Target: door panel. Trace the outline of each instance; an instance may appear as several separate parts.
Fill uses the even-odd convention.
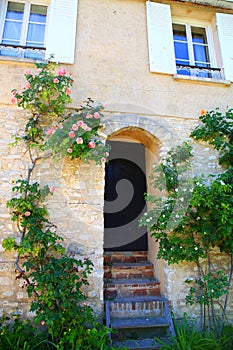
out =
[[[143,144],[114,141],[110,142],[111,148],[110,158],[105,171],[105,205],[104,210],[105,232],[104,246],[105,250],[147,250],[147,233],[145,228],[138,228],[138,220],[145,210],[146,206],[144,195],[146,191],[145,160],[145,153]]]

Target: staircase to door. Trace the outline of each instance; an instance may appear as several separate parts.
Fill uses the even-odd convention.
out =
[[[154,276],[154,265],[147,260],[147,252],[143,251],[126,251],[122,252],[116,251],[106,251],[104,257],[104,290],[106,321],[106,325],[114,330],[112,338],[114,342],[121,346],[125,346],[129,349],[139,350],[140,349],[159,349],[159,344],[152,338],[159,337],[166,339],[169,334],[174,335],[174,330],[168,303],[168,300],[161,295],[160,290],[160,283]]]

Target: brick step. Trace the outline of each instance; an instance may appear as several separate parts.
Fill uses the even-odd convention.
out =
[[[147,251],[127,251],[123,252],[113,251],[106,251],[104,254],[104,263],[105,265],[110,263],[117,262],[121,262],[134,263],[138,262],[147,261]]]
[[[115,278],[113,279],[122,278],[151,278],[154,276],[154,272],[153,265],[148,261],[141,261],[143,262],[129,263],[126,262],[122,263],[123,262],[119,263],[114,262],[108,265],[104,265],[104,277],[107,278]]]
[[[160,296],[160,285],[159,281],[153,278],[141,278],[137,279],[131,278],[133,279],[117,279],[105,280],[104,285],[105,294],[105,298],[127,297],[142,296]]]

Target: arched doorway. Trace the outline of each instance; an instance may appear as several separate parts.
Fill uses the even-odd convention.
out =
[[[108,141],[111,147],[110,157],[105,169],[105,202],[104,211],[105,233],[104,246],[105,250],[120,251],[145,251],[148,247],[146,227],[138,227],[138,219],[146,210],[145,194],[146,190],[146,175],[145,152],[145,148],[143,144],[138,142],[129,142],[116,140],[114,141]]]

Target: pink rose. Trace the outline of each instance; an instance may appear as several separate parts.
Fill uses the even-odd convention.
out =
[[[96,113],[95,111],[94,116],[95,119],[99,119],[100,117],[100,115],[97,111]]]
[[[58,71],[58,76],[64,76],[66,73],[66,69],[64,68],[60,68]]]
[[[82,129],[86,130],[87,126],[87,124],[83,123],[81,127],[82,127]]]
[[[86,118],[90,119],[94,117],[93,116],[92,114],[88,114],[87,113]]]
[[[56,188],[55,187],[54,185],[51,185],[49,188],[50,193],[54,193]]]
[[[65,93],[66,94],[68,95],[72,93],[71,89],[67,87]]]
[[[101,159],[102,164],[103,163],[107,162],[106,161],[106,160],[103,156]]]
[[[27,211],[23,214],[27,217],[31,215],[30,211]]]
[[[49,128],[46,132],[46,133],[48,136],[52,135],[55,131],[53,128]]]
[[[91,148],[89,149],[94,148],[96,147],[94,146],[96,146],[94,141],[90,141],[88,144],[88,148]]]
[[[13,96],[15,96],[17,92],[15,89],[12,93]]]
[[[17,99],[14,97],[11,98],[11,103],[16,104],[17,104]]]
[[[107,152],[105,154],[107,158],[109,156],[109,152]]]
[[[27,69],[25,72],[26,75],[30,75],[32,73],[30,69]]]
[[[84,121],[79,120],[81,121],[78,121],[77,125],[80,127],[82,127],[84,123],[82,122]]]
[[[54,78],[53,81],[55,84],[59,83],[59,79],[58,78]]]
[[[71,130],[68,135],[69,135],[70,138],[74,138],[76,136],[74,131]]]
[[[72,148],[68,148],[67,151],[68,153],[72,153]]]
[[[42,68],[38,68],[37,71],[39,74],[42,70]]]
[[[26,89],[30,89],[30,83],[28,81],[25,85]]]
[[[77,129],[78,131],[78,127],[79,128],[77,124],[73,124],[72,129],[76,131]]]
[[[79,144],[83,144],[83,139],[80,137],[79,137],[76,139],[76,143]]]

